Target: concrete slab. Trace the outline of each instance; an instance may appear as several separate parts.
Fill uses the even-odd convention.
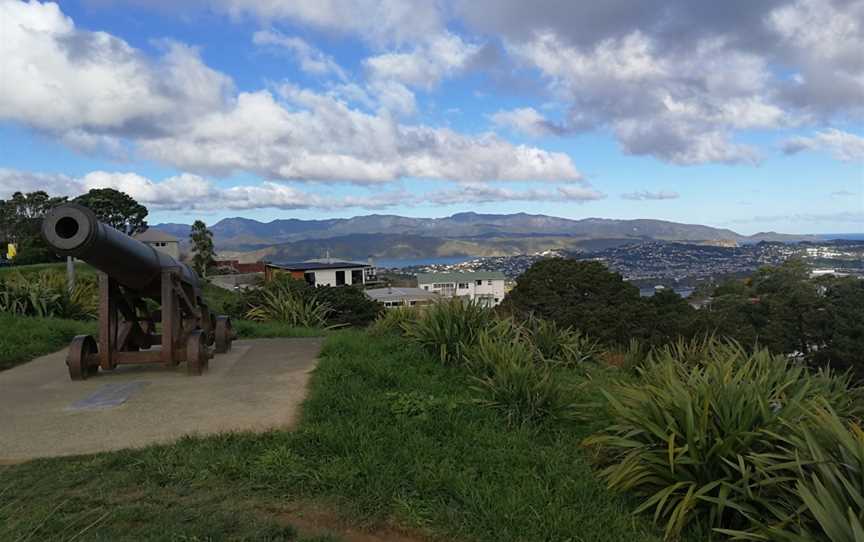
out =
[[[310,371],[314,368],[322,343],[319,338],[235,340],[232,351],[212,358],[208,372],[199,377],[185,375],[185,365],[170,370],[162,366],[124,366],[80,382],[69,381],[64,350],[0,373],[0,464],[36,458],[100,452],[172,441],[184,435],[291,427],[304,397]]]

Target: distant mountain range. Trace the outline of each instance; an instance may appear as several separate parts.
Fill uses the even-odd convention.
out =
[[[227,218],[210,226],[217,250],[224,254],[243,252],[249,257],[264,257],[275,261],[321,257],[328,250],[332,255],[347,258],[422,258],[440,256],[489,256],[528,253],[549,249],[588,250],[641,241],[674,241],[718,244],[725,243],[753,243],[761,241],[793,242],[819,240],[816,236],[783,234],[768,232],[745,236],[728,229],[647,219],[623,220],[594,218],[572,219],[522,213],[514,214],[481,214],[470,212],[443,218],[414,218],[379,214],[342,219],[311,220],[281,219],[265,222],[244,218]],[[187,241],[189,234],[189,224],[158,224],[154,228]]]

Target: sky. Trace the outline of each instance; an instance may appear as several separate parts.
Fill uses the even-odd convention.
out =
[[[460,212],[545,214],[571,218],[650,218],[731,228],[739,232],[840,233],[864,231],[864,0],[533,0],[89,0],[52,2],[0,0],[0,199],[16,191],[46,190],[49,194],[74,196],[93,188],[111,187],[128,193],[150,209],[150,224],[242,216],[255,219],[347,217],[372,213],[438,217]]]

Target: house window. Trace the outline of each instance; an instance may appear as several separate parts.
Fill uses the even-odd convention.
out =
[[[313,272],[306,272],[303,276],[308,285],[312,286],[313,288],[316,284],[316,280],[315,273]]]
[[[346,271],[342,270],[340,271],[336,271],[335,275],[336,279],[336,285],[339,286],[345,285],[345,272]]]
[[[476,280],[475,283],[477,286],[481,286],[482,284],[482,280]]]
[[[493,281],[492,280],[488,280],[487,283],[487,285],[491,286],[493,283]]]
[[[429,286],[427,285],[425,285],[423,286],[424,290],[428,291],[429,290]]]
[[[351,278],[352,284],[361,284],[364,282],[363,277],[363,271],[361,270],[352,270],[351,274]]]
[[[469,285],[468,283],[459,283],[458,286],[459,289],[468,289]]]

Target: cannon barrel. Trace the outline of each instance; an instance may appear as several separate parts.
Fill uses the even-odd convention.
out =
[[[100,222],[90,209],[76,204],[64,204],[53,209],[44,219],[42,225],[42,235],[49,246],[59,254],[80,259],[108,275],[125,287],[151,297],[158,298],[160,293],[160,278],[163,269],[178,268],[181,280],[193,288],[197,298],[200,293],[199,279],[195,273],[186,265],[144,243],[136,240],[110,226]]]

